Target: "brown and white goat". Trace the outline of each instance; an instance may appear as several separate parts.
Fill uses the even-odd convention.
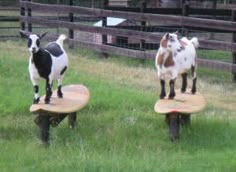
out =
[[[187,72],[190,68],[192,72],[192,80],[193,82],[191,91],[193,95],[196,91],[196,83],[197,79],[196,70],[197,65],[196,62],[196,48],[199,46],[198,39],[195,37],[190,40],[189,40],[185,37],[178,39],[178,35],[175,33],[166,33],[162,38],[160,42],[160,46],[156,55],[155,64],[155,65],[157,69],[158,78],[160,79],[161,89],[160,98],[162,99],[166,96],[165,85],[165,81],[166,79],[170,79],[169,83],[170,87],[170,92],[168,96],[169,99],[173,99],[175,96],[175,81],[177,78],[180,73],[182,76],[182,83],[181,92],[185,92],[187,87]]]

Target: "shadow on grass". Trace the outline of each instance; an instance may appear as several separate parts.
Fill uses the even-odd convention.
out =
[[[17,127],[17,128],[13,126],[12,127],[8,127],[0,128],[0,139],[3,140],[8,141],[17,140],[21,140],[32,139],[36,132],[33,128],[33,131],[32,128],[23,128]]]
[[[226,119],[225,120],[219,119],[198,119],[193,121],[191,126],[189,127],[185,127],[181,128],[181,137],[180,142],[183,147],[184,145],[184,149],[187,150],[191,151],[200,149],[217,150],[227,149],[231,149],[235,150],[236,148],[236,136],[235,131],[236,133],[236,128],[235,121],[230,121]]]

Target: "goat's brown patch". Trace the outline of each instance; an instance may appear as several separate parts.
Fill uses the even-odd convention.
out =
[[[160,46],[166,48],[167,48],[167,44],[168,40],[164,38],[166,37],[164,36],[163,36],[160,42]]]
[[[179,40],[181,46],[181,50],[182,49],[186,48],[184,47],[187,46],[187,43],[181,40]]]
[[[174,66],[175,63],[174,62],[172,54],[169,54],[169,55],[165,61],[164,66],[167,67]]]
[[[164,59],[164,55],[158,54],[157,60],[157,64],[161,66],[163,63]]]
[[[164,55],[160,54],[158,54],[157,60],[157,64],[160,66],[164,65],[165,67],[169,67],[174,65],[173,57],[172,54],[169,54],[169,55],[165,61],[164,60]]]

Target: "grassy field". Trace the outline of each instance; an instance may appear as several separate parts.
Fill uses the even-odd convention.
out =
[[[33,122],[35,116],[28,112],[33,96],[32,86],[29,79],[27,67],[28,63],[28,51],[26,47],[26,42],[0,42],[0,93],[1,97],[0,104],[0,172],[55,171],[59,172],[70,171],[95,172],[99,171],[104,172],[138,172],[149,171],[172,172],[197,171],[219,172],[236,171],[236,120],[235,116],[236,106],[236,91],[235,84],[231,82],[231,76],[227,73],[199,68],[198,88],[205,97],[207,102],[207,108],[200,113],[192,116],[192,127],[181,129],[181,137],[178,143],[172,144],[169,139],[168,129],[164,121],[164,117],[155,113],[153,109],[159,93],[159,83],[156,77],[153,61],[142,63],[138,60],[128,59],[118,56],[104,58],[98,54],[84,49],[68,50],[70,61],[70,68],[66,74],[64,84],[78,83],[86,85],[91,93],[91,99],[88,105],[78,113],[77,118],[78,125],[74,131],[69,129],[66,120],[56,128],[51,129],[50,147],[46,148],[41,144],[38,127]],[[40,82],[41,93],[44,93],[44,82]]]

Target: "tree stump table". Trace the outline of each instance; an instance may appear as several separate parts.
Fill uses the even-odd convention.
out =
[[[68,116],[68,120],[70,128],[74,128],[76,123],[76,113],[81,109],[88,103],[90,96],[89,90],[84,86],[82,85],[70,85],[62,87],[63,97],[64,98],[58,98],[57,96],[57,92],[55,89],[53,92],[50,103],[45,105],[44,100],[45,95],[43,96],[38,104],[32,104],[29,111],[37,115],[34,121],[38,126],[40,129],[42,142],[48,144],[49,142],[49,136],[50,126],[55,127],[67,116]]]
[[[179,138],[180,126],[189,125],[190,125],[191,121],[191,114],[199,112],[205,108],[206,104],[204,97],[198,92],[194,94],[190,93],[190,89],[185,93],[181,93],[178,89],[176,92],[176,97],[173,99],[164,98],[157,101],[154,107],[154,109],[157,113],[162,114],[166,116],[166,124],[167,122],[169,128],[170,138],[173,142]]]

